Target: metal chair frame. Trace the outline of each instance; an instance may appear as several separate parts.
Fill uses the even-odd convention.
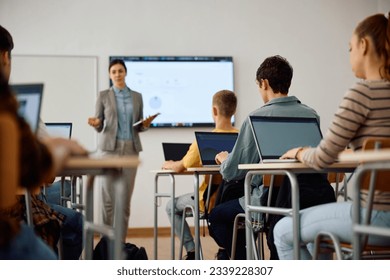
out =
[[[378,246],[371,246],[367,245],[368,235],[390,236],[390,228],[383,228],[370,225],[371,216],[373,205],[373,201],[377,184],[382,184],[378,179],[378,173],[385,170],[390,170],[390,162],[375,162],[373,163],[363,163],[355,170],[356,183],[353,187],[353,226],[352,230],[353,234],[352,243],[344,243],[339,240],[337,236],[330,232],[325,231],[318,233],[314,243],[313,259],[318,259],[319,254],[322,249],[334,250],[337,259],[367,259],[390,258],[390,247]],[[390,140],[376,139],[367,139],[363,146],[363,149],[379,149],[385,146],[390,148]],[[362,218],[360,214],[362,209],[361,202],[361,188],[368,189],[367,210],[366,215]],[[390,173],[382,174],[388,177]],[[385,190],[389,192],[389,187]]]
[[[270,212],[265,212],[265,217],[263,221],[259,212],[257,212],[255,218],[252,218],[252,221],[247,221],[245,224],[245,213],[238,214],[235,218],[233,229],[232,248],[231,259],[234,259],[236,250],[237,236],[237,231],[245,228],[245,226],[252,228],[253,232],[253,236],[251,236],[251,240],[253,251],[253,255],[256,260],[262,259],[263,261],[265,258],[264,247],[264,236],[266,232],[266,226]],[[335,195],[337,200],[338,195],[343,194],[345,198],[347,197],[346,180],[344,173],[332,172],[336,175],[333,176],[329,176],[330,172],[328,175],[329,183],[336,183],[335,190]],[[278,186],[275,186],[275,175],[270,175],[269,185],[263,186],[269,188],[269,192],[266,207],[272,207],[271,203],[273,188]],[[339,186],[341,182],[341,179],[344,183],[343,188],[339,191]],[[257,234],[257,241],[254,239]]]
[[[183,245],[184,233],[184,226],[186,218],[193,217],[194,217],[195,209],[192,205],[186,205],[183,210],[182,215],[182,223],[181,221],[182,228],[180,236],[180,244],[179,255],[179,259],[182,259],[183,251],[184,243]],[[210,174],[209,179],[208,185],[207,192],[205,207],[205,211],[208,212],[209,210],[210,203],[211,189],[213,174]],[[201,243],[199,243],[199,253],[201,261],[203,259],[203,255]],[[199,220],[207,221],[207,216],[203,214],[199,215]]]

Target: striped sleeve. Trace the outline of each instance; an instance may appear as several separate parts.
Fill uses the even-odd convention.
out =
[[[330,126],[323,139],[317,147],[305,151],[303,158],[304,163],[316,169],[322,169],[331,164],[337,159],[338,154],[346,148],[360,134],[360,130],[363,128],[369,114],[372,101],[360,85],[348,91],[341,102]]]

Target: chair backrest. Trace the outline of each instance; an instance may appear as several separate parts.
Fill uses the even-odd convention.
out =
[[[16,121],[8,113],[0,113],[0,183],[0,208],[7,208],[15,204],[16,200],[16,196],[19,180],[19,150],[18,131]]]
[[[264,187],[270,187],[271,185],[275,187],[280,187],[282,184],[285,176],[283,175],[271,175],[265,174],[267,175],[263,175],[263,183]]]
[[[389,185],[390,177],[390,171],[375,171],[375,191],[383,191],[390,192],[390,183]],[[369,138],[364,141],[363,146],[363,150],[368,150],[379,149],[390,148],[390,138]],[[362,179],[362,189],[368,190],[369,188],[371,177],[373,174],[373,172],[367,172]]]

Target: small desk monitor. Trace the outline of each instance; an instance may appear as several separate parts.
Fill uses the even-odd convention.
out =
[[[70,122],[48,122],[46,123],[45,123],[47,130],[50,136],[55,137],[59,137],[66,138],[70,139],[72,134],[72,123]]]
[[[19,103],[19,107],[18,111],[19,115],[23,117],[30,126],[32,131],[35,133],[37,133],[40,115],[43,91],[43,84],[21,84],[17,85],[11,85],[12,89],[15,93]]]
[[[192,143],[167,143],[163,142],[162,145],[163,146],[164,158],[167,162],[169,160],[178,161],[180,160],[184,157],[188,151],[191,144]]]

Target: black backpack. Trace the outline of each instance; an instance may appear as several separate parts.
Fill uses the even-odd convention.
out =
[[[239,198],[243,196],[244,196],[244,187],[245,177],[244,179],[238,180],[227,181],[223,180],[220,185],[218,189],[218,192],[216,200],[215,205],[216,206],[224,202]]]
[[[128,260],[148,260],[148,257],[146,251],[144,247],[138,247],[134,244],[130,243],[124,243],[123,246],[123,250],[125,255],[125,259]],[[93,252],[93,259],[96,260],[107,260],[109,259],[108,252],[108,244],[109,242],[107,237],[103,236],[98,243],[95,248]]]

